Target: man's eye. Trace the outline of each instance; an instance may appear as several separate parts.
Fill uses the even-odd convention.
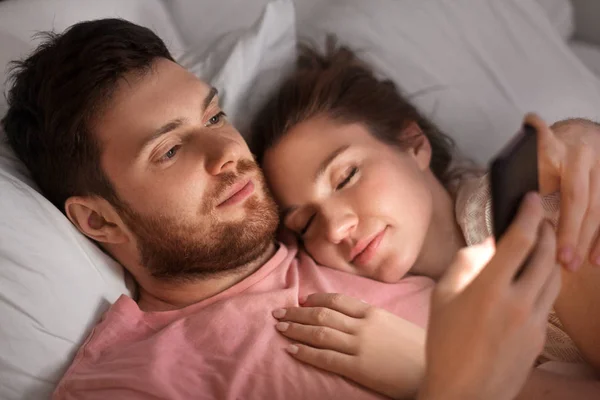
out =
[[[352,167],[349,171],[347,175],[342,182],[341,182],[337,185],[336,190],[342,189],[344,187],[349,183],[356,174],[358,171],[358,167]]]
[[[208,121],[205,126],[210,126],[215,125],[221,122],[221,120],[227,115],[222,111],[220,111],[220,112],[216,114],[208,120]]]
[[[161,157],[159,161],[162,162],[167,161],[173,158],[177,153],[181,146],[179,145],[178,145],[171,148]]]

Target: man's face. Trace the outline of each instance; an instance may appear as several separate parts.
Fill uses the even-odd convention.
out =
[[[263,182],[263,177],[242,137],[221,112],[215,90],[178,65],[165,59],[158,59],[149,73],[122,81],[111,100],[109,108],[93,126],[102,150],[101,165],[114,187],[121,202],[115,206],[135,238],[141,264],[157,279],[187,279],[228,270],[252,261],[270,244],[277,224],[277,210]]]

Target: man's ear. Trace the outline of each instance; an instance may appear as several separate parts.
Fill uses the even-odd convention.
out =
[[[416,122],[410,122],[408,126],[403,129],[401,138],[412,138],[412,146],[408,149],[408,153],[414,158],[418,166],[421,170],[425,170],[430,167],[432,152],[431,143],[420,127]]]
[[[98,197],[78,196],[74,196],[67,199],[65,203],[65,208],[66,214],[69,219],[78,229],[78,230],[91,239],[101,244],[118,244],[127,242],[129,238],[123,222],[112,205],[104,199]]]

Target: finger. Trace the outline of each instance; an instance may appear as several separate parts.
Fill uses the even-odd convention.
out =
[[[540,136],[545,139],[547,137],[554,137],[554,133],[552,131],[549,127],[541,117],[534,113],[527,113],[524,118],[523,123],[533,126],[539,134],[543,136]]]
[[[496,246],[496,253],[490,262],[488,267],[482,272],[482,276],[494,284],[500,284],[504,285],[512,283],[514,277],[532,251],[537,241],[539,227],[543,219],[543,211],[540,196],[536,193],[532,192],[527,194],[522,202],[515,218],[503,236],[501,237]]]
[[[594,242],[593,248],[590,252],[590,256],[589,259],[591,264],[596,267],[600,266],[600,230],[598,230],[595,237]]]
[[[565,156],[563,154],[565,148],[562,142],[557,137],[553,130],[537,115],[533,113],[530,113],[525,116],[523,124],[531,126],[535,129],[537,138],[538,148],[538,155],[545,155],[549,157],[553,168],[559,167],[558,160]],[[558,190],[558,184],[549,185],[549,186],[557,188],[554,190]],[[547,178],[549,177],[543,176],[541,178]],[[543,186],[548,186],[548,185],[540,185]]]
[[[436,289],[438,292],[438,296],[452,296],[463,291],[479,274],[492,257],[495,251],[494,239],[490,237],[480,244],[464,248],[459,251],[451,265],[446,271],[438,283]]]
[[[339,312],[355,318],[364,318],[367,312],[371,306],[363,301],[349,296],[337,293],[315,293],[310,295],[302,305],[304,307],[325,307]]]
[[[548,315],[552,309],[557,298],[560,292],[562,280],[561,275],[562,275],[560,265],[554,264],[553,271],[545,285],[543,287],[535,303],[536,315],[533,317],[538,319],[540,323],[545,324],[548,318]]]
[[[597,164],[590,175],[590,198],[592,199],[590,202],[590,208],[595,210],[596,212],[600,211],[600,194],[596,192],[600,192],[600,165]],[[595,265],[600,266],[600,220],[596,226],[596,231],[594,240],[593,247],[589,252],[589,259],[591,263]]]
[[[305,363],[342,376],[347,376],[348,372],[356,362],[355,357],[350,355],[330,350],[315,348],[298,343],[287,346],[286,350],[291,356],[300,361]]]
[[[347,354],[356,354],[358,348],[358,344],[355,336],[328,327],[318,326],[304,325],[291,322],[278,322],[275,327],[280,333],[289,338],[317,348],[333,350]]]
[[[558,228],[558,237],[559,261],[570,269],[574,269],[580,265],[582,260],[580,260],[575,252],[576,244],[579,237],[581,227],[584,216],[587,209],[589,198],[589,189],[590,171],[592,167],[592,156],[591,151],[583,147],[579,147],[577,154],[571,156],[567,163],[565,172],[561,181],[560,196],[561,196],[560,213]]]
[[[539,190],[541,195],[547,195],[559,191],[562,173],[562,169],[565,162],[567,151],[567,147],[564,141],[560,139],[555,130],[561,127],[555,123],[550,129],[539,117],[534,115],[528,115],[525,120],[525,123],[535,127],[537,138],[538,160],[538,170]]]
[[[291,307],[286,309],[278,309],[273,312],[274,317],[282,321],[290,321],[306,325],[321,326],[325,326],[348,333],[352,333],[356,332],[358,321],[356,318],[348,316],[332,309],[323,307]]]
[[[524,267],[523,272],[515,282],[515,290],[521,293],[524,303],[533,305],[540,294],[544,286],[548,281],[550,276],[555,272],[556,261],[555,257],[556,253],[556,237],[553,229],[551,225],[548,221],[544,221],[539,228],[539,236],[535,248]]]
[[[585,260],[589,258],[593,260],[592,242],[597,236],[600,225],[600,168],[596,167],[591,170],[589,184],[589,199],[586,213],[584,217],[578,240],[577,248],[576,252],[580,260]]]

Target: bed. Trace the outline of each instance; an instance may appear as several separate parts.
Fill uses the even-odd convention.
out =
[[[220,89],[226,111],[245,135],[254,110],[292,67],[299,39],[321,47],[330,32],[354,49],[382,75],[391,78],[422,111],[455,139],[462,153],[483,164],[517,131],[523,113],[533,110],[550,122],[570,117],[582,117],[600,120],[600,31],[594,23],[600,15],[600,4],[584,0],[451,0],[240,0],[203,1],[183,0],[5,0],[0,2],[0,64],[4,70],[9,61],[27,54],[38,41],[31,36],[37,31],[53,29],[59,32],[79,21],[115,15],[154,29],[164,40],[179,62]],[[131,294],[134,289],[121,267],[76,231],[69,221],[40,194],[27,172],[4,142],[0,144],[0,399],[47,399],[80,345],[104,311],[121,293]],[[0,97],[0,117],[6,110],[6,102]]]

